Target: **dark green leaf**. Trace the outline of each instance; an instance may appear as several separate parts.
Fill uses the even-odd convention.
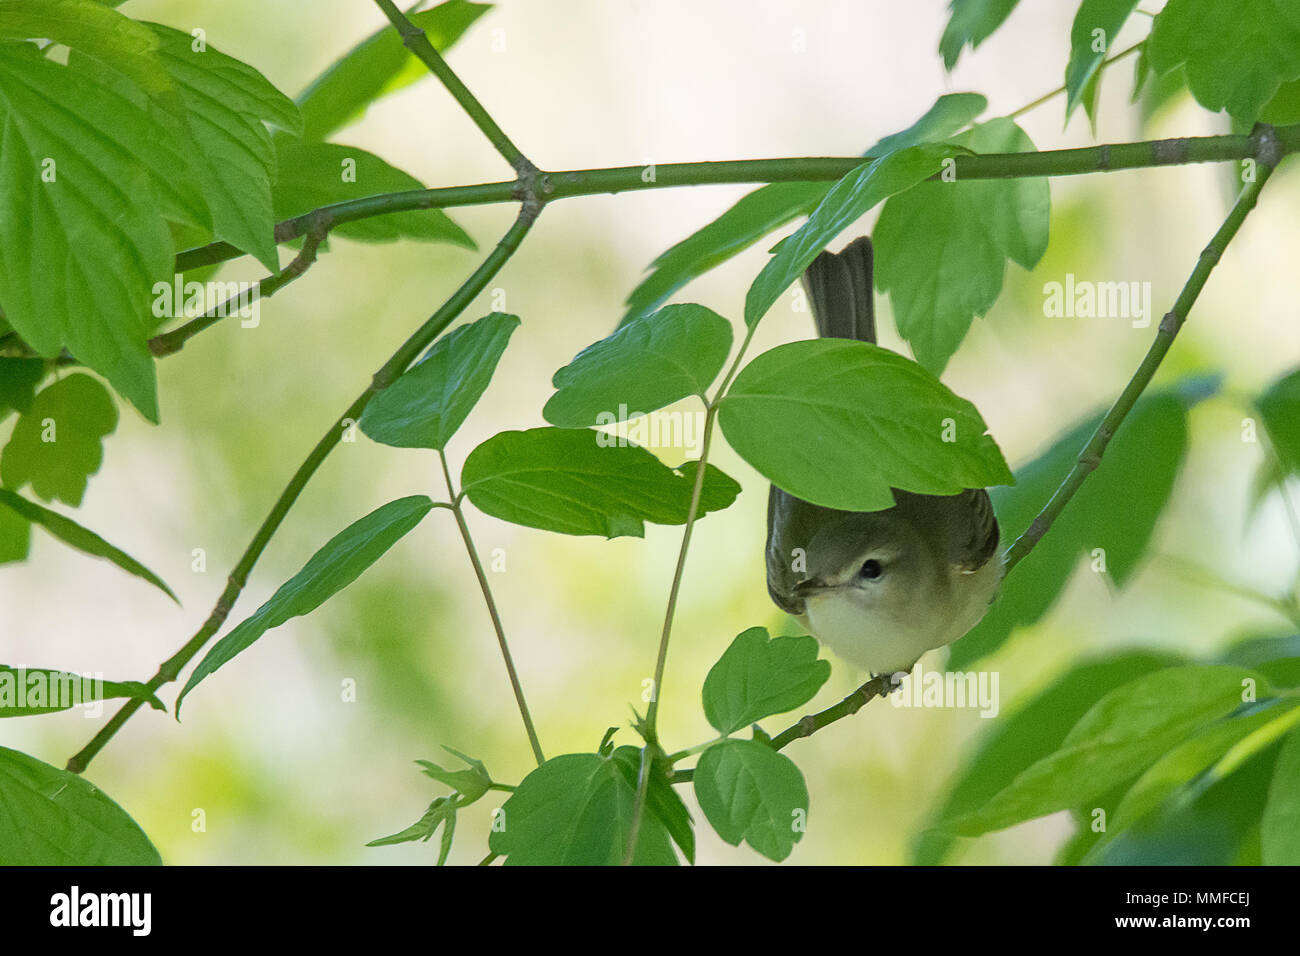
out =
[[[882,200],[908,189],[940,171],[943,161],[962,151],[951,146],[927,144],[899,150],[864,164],[835,183],[804,225],[780,244],[778,250],[764,267],[747,292],[745,307],[745,322],[753,327],[830,241]]]
[[[164,216],[180,204],[171,182],[158,157],[167,155],[168,134],[144,109],[77,71],[42,57],[32,44],[0,43],[0,111],[4,116],[4,147],[0,154],[0,297],[9,324],[41,355],[52,358],[67,348],[79,361],[103,375],[151,421],[158,421],[155,368],[146,343],[153,283],[171,279],[175,250]]]
[[[1139,0],[1083,0],[1075,16],[1071,30],[1071,52],[1065,75],[1065,85],[1067,93],[1066,115],[1067,119],[1083,97],[1085,89],[1100,73],[1101,66],[1125,22],[1137,4]],[[1094,31],[1102,31],[1099,36]]]
[[[645,807],[646,813],[653,816],[665,829],[680,849],[688,862],[693,864],[695,859],[695,841],[692,819],[684,803],[658,763],[654,763],[651,768]],[[612,751],[612,758],[623,774],[625,780],[635,791],[638,781],[641,759],[641,750],[633,746],[622,746]]]
[[[851,510],[879,510],[893,506],[892,488],[928,494],[955,494],[966,488],[1008,483],[1012,475],[974,405],[958,397],[916,363],[878,346],[844,339],[817,339],[784,344],[755,358],[736,378],[720,405],[719,420],[730,446],[767,478],[790,493],[823,506]],[[790,455],[791,436],[800,436],[802,455]]]
[[[291,132],[301,129],[297,106],[266,80],[257,70],[208,46],[198,52],[191,34],[158,25],[151,25],[160,38],[159,55],[179,89],[188,114],[188,124],[197,149],[189,156],[212,214],[214,235],[254,256],[273,273],[280,271],[277,247],[273,232],[275,223],[270,185],[275,171],[275,153],[264,120]]]
[[[422,182],[370,152],[356,147],[319,142],[305,142],[286,133],[274,139],[278,171],[273,188],[274,217],[283,220],[332,204],[383,194],[425,189]],[[432,208],[424,210],[408,210],[335,225],[330,234],[357,240],[383,242],[406,238],[424,241],[445,242],[471,249],[477,248],[470,236],[441,209]]]
[[[978,835],[1061,810],[1082,806],[1124,780],[1133,778],[1194,732],[1241,706],[1245,680],[1259,681],[1258,675],[1240,668],[1192,664],[1149,673],[1111,691],[1098,701],[1068,733],[1059,749],[1030,766],[978,809],[940,822],[939,828],[961,835]]]
[[[324,140],[335,130],[359,119],[369,104],[384,95],[428,74],[427,68],[406,50],[396,30],[386,24],[344,55],[313,81],[297,98],[303,120],[303,136],[309,140]],[[407,15],[412,23],[423,30],[431,43],[439,52],[445,52],[491,5],[449,0],[432,9]]]
[[[140,682],[112,682],[85,675],[41,668],[12,668],[0,664],[0,718],[47,714],[66,710],[78,705],[102,699],[133,698],[149,703],[154,709],[165,710],[164,705]]]
[[[1108,447],[1099,468],[1087,480],[1044,537],[1001,586],[1000,595],[981,622],[951,648],[948,668],[961,671],[1002,646],[1015,629],[1036,623],[1056,601],[1083,554],[1104,564],[1106,572],[1122,587],[1141,561],[1178,475],[1187,447],[1187,410],[1204,395],[1190,382],[1187,387],[1152,393],[1140,399]],[[1006,543],[1019,538],[1065,478],[1100,421],[1099,415],[1060,436],[1048,451],[1017,471],[1015,489],[993,489],[992,498]]]
[[[629,296],[622,325],[651,311],[694,278],[735,256],[761,238],[796,218],[811,214],[830,189],[830,184],[819,182],[772,183],[746,195],[718,218],[661,254],[652,264],[652,271]],[[884,137],[864,154],[876,158],[902,148],[950,136],[969,123],[987,107],[986,98],[973,92],[942,95],[926,114],[908,129]]]
[[[147,836],[125,811],[85,778],[49,765],[17,751],[0,747],[0,865],[81,866],[120,865],[161,865],[161,858]]]
[[[607,338],[587,348],[553,376],[552,383],[557,391],[546,404],[543,415],[553,425],[575,428],[599,424],[602,412],[620,420],[648,413],[692,395],[704,396],[725,362],[732,344],[731,323],[711,310],[696,304],[670,305],[621,327]]]
[[[433,507],[432,500],[420,494],[389,502],[349,526],[319,549],[296,575],[280,587],[267,602],[215,644],[192,673],[175,705],[178,718],[183,699],[200,682],[253,643],[264,633],[295,617],[306,615],[351,583],[419,522]]]
[[[363,413],[359,423],[362,431],[375,441],[399,447],[416,447],[442,450],[464,421],[487,387],[512,334],[521,323],[517,316],[494,312],[472,323],[460,327],[436,340],[425,356],[373,399]]]
[[[0,565],[26,560],[30,548],[31,524],[9,508],[0,508]]]
[[[1233,644],[1219,656],[1217,662],[1239,666],[1258,671],[1275,687],[1300,687],[1300,634],[1290,634],[1285,636],[1263,636],[1249,637]]]
[[[946,69],[951,71],[958,59],[964,46],[969,45],[972,51],[997,30],[1018,4],[1019,0],[951,0],[949,20],[942,35],[939,47]]]
[[[907,340],[918,362],[938,376],[967,333],[974,316],[986,314],[1000,295],[1007,259],[1031,270],[1043,255],[1048,241],[1050,196],[1047,179],[1007,179],[924,183],[886,201],[875,228],[877,288],[891,295],[898,332]],[[990,121],[954,138],[949,142],[981,153],[1032,152],[1035,145],[1013,121],[1004,118]]]
[[[1267,865],[1300,866],[1300,729],[1292,729],[1284,742],[1275,767],[1261,823],[1261,831],[1263,862]]]
[[[0,459],[0,476],[5,487],[17,491],[30,482],[35,494],[45,500],[60,500],[75,507],[81,505],[90,475],[99,471],[103,458],[102,438],[116,429],[119,414],[112,398],[100,383],[88,375],[77,373],[53,382],[41,391],[18,421]]]
[[[760,853],[776,861],[784,860],[804,834],[809,800],[803,777],[793,761],[764,744],[748,740],[730,739],[710,746],[701,756],[692,781],[702,810],[718,834],[728,843],[738,846],[743,839]]]
[[[568,534],[643,537],[645,521],[661,524],[684,524],[689,510],[695,467],[690,461],[677,470],[667,467],[645,449],[606,434],[588,430],[543,428],[503,432],[482,443],[468,456],[462,471],[462,489],[482,512],[517,524]],[[729,507],[741,489],[737,483],[709,464],[702,489],[699,515]]]
[[[66,517],[37,505],[6,489],[0,488],[0,510],[10,510],[29,522],[38,524],[65,543],[90,555],[105,558],[124,570],[147,581],[160,589],[175,601],[180,603],[174,592],[155,574],[124,552],[110,544],[95,533]]]
[[[991,723],[974,753],[955,776],[946,799],[934,815],[935,820],[957,818],[978,809],[1028,767],[1058,749],[1072,726],[1106,693],[1144,674],[1185,662],[1181,657],[1157,652],[1130,651],[1075,666],[1041,692],[1001,720]],[[918,838],[913,849],[913,862],[919,865],[936,865],[942,862],[955,842],[951,835],[927,829]]]
[[[500,809],[500,828],[495,827],[488,840],[491,851],[506,858],[506,865],[616,865],[622,861],[630,833],[636,790],[617,761],[594,754],[568,754],[551,759],[530,773]],[[642,816],[633,862],[638,865],[676,865],[668,832],[654,814],[647,813]]]
[[[765,628],[755,626],[738,635],[707,675],[702,692],[704,711],[711,725],[723,735],[731,734],[765,717],[789,712],[810,700],[830,676],[830,662],[817,659],[819,647],[816,639],[808,636],[770,638]]]
[[[1269,385],[1256,401],[1267,435],[1282,464],[1285,474],[1300,474],[1300,368],[1288,373]]]
[[[1300,6],[1268,0],[1241,0],[1227,5],[1218,0],[1170,0],[1154,19],[1149,44],[1151,66],[1161,75],[1183,64],[1191,91],[1201,105],[1214,112],[1226,109],[1233,118],[1247,125],[1252,124],[1283,83],[1300,79]]]
[[[45,360],[0,357],[0,420],[12,409],[22,413],[29,408],[34,397],[36,388],[44,376],[45,370]]]

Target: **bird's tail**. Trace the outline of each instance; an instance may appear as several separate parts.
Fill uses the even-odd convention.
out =
[[[803,276],[803,285],[809,299],[818,334],[823,337],[837,337],[875,343],[876,339],[872,286],[873,278],[873,253],[870,238],[865,235],[850,244],[839,254],[824,251],[809,265]]]

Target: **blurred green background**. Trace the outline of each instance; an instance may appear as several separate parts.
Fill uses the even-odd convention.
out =
[[[495,779],[517,782],[533,765],[484,607],[449,513],[436,511],[358,582],[313,614],[280,627],[209,680],[186,704],[184,723],[143,710],[96,760],[86,775],[134,815],[169,863],[431,863],[437,845],[363,846],[416,820],[441,788],[416,770],[416,757],[445,763],[444,743],[485,760]],[[36,533],[30,560],[0,572],[0,624],[5,662],[146,679],[204,620],[230,569],[299,461],[394,348],[466,277],[481,255],[437,244],[362,245],[335,237],[316,268],[263,308],[256,330],[226,321],[159,365],[163,426],[153,429],[127,407],[77,518],[156,570],[184,600],[178,609],[140,582]],[[1027,4],[948,76],[936,51],[946,3],[625,0],[506,1],[476,22],[449,60],[515,141],[544,169],[719,159],[858,154],[880,136],[911,124],[944,92],[973,90],[989,96],[989,116],[1007,114],[1061,84],[1074,4]],[[1283,592],[1294,578],[1297,550],[1276,495],[1248,518],[1248,489],[1262,446],[1242,442],[1240,401],[1295,364],[1300,336],[1291,284],[1300,176],[1284,167],[1213,276],[1160,379],[1198,370],[1224,373],[1224,393],[1191,411],[1192,449],[1142,570],[1121,594],[1082,565],[1054,610],[980,666],[999,671],[1004,714],[1084,653],[1131,644],[1207,652],[1246,632],[1285,633],[1271,610],[1189,578],[1172,554],[1264,591]],[[1051,247],[1033,274],[1010,266],[998,306],[974,327],[943,380],[978,406],[1013,467],[1121,390],[1155,333],[1120,320],[1044,318],[1042,285],[1065,277],[1152,282],[1156,318],[1168,308],[1232,200],[1232,170],[1205,165],[1054,180]],[[651,669],[681,529],[648,526],[645,540],[569,538],[510,526],[471,511],[471,527],[486,558],[500,548],[506,569],[490,576],[547,755],[594,749],[607,725],[626,725]],[[449,450],[454,470],[476,444],[499,430],[539,426],[552,372],[616,325],[626,296],[658,253],[725,209],[750,187],[700,187],[558,201],[466,318],[499,308],[523,317],[491,387]],[[804,771],[812,798],[808,833],[790,863],[897,863],[986,721],[974,710],[904,710],[877,704],[786,751]],[[661,736],[671,750],[711,738],[698,691],[708,669],[737,632],[756,624],[794,634],[764,590],[765,482],[719,442],[714,461],[745,486],[737,505],[702,522],[692,545],[662,697]],[[289,96],[384,20],[362,0],[315,0],[309,5],[129,0],[123,12],[188,30],[201,25],[214,47],[253,64]],[[245,617],[337,530],[391,498],[442,490],[434,453],[385,448],[359,435],[328,459],[267,551],[230,620]],[[507,179],[511,173],[436,82],[427,78],[380,102],[335,141],[365,147],[434,186]],[[1223,132],[1227,125],[1181,97],[1142,127],[1132,106],[1130,60],[1105,76],[1096,142]],[[1072,828],[1061,814],[968,843],[955,859],[971,863],[1048,863]],[[61,766],[100,726],[77,712],[0,724],[0,742]],[[771,243],[761,243],[678,294],[735,318]],[[1020,120],[1040,149],[1094,142],[1082,112],[1063,130],[1061,98]],[[493,799],[462,812],[452,863],[482,859]],[[812,331],[785,298],[762,324],[752,354]],[[486,251],[511,222],[512,208],[482,207],[451,212]],[[698,863],[765,863],[750,848],[731,849],[701,826]],[[833,658],[833,675],[812,706],[828,706],[864,678]],[[226,266],[221,279],[257,279],[261,269],[245,260]],[[882,299],[882,343],[903,352]],[[1133,21],[1112,48],[1123,49],[1147,27]],[[191,571],[193,549],[205,549],[207,573]],[[342,701],[344,681],[357,681],[357,702]],[[674,465],[684,450],[654,449]]]

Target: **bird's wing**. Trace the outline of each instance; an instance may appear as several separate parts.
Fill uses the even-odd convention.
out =
[[[979,570],[996,554],[1000,537],[1000,530],[988,493],[983,489],[968,489],[953,499],[961,520],[954,522],[953,527],[960,530],[954,535],[952,563],[962,571],[969,573]]]

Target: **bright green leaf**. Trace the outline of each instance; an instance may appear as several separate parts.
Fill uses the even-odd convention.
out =
[[[991,721],[975,752],[956,773],[946,799],[934,815],[935,820],[955,818],[978,809],[1028,767],[1057,750],[1072,727],[1104,694],[1144,674],[1186,662],[1175,655],[1144,651],[1130,651],[1076,665],[1027,702],[999,720]],[[919,865],[936,865],[942,862],[956,840],[951,835],[928,829],[919,836],[913,848],[913,862]]]
[[[1047,179],[1034,179],[980,180],[924,183],[885,202],[874,232],[877,288],[890,294],[899,335],[907,340],[917,361],[938,376],[963,340],[975,315],[985,315],[999,297],[1008,258],[1031,270],[1047,247],[1050,199]],[[1035,149],[1031,140],[1013,121],[1003,118],[990,121],[953,138],[950,142],[980,153],[1027,152]]]
[[[862,165],[836,182],[802,227],[784,240],[750,287],[746,297],[745,322],[753,327],[832,239],[882,200],[910,188],[939,171],[944,160],[963,151],[947,145],[925,144],[896,151]]]
[[[20,752],[0,747],[0,865],[83,866],[122,865],[161,865],[161,858],[146,835],[124,810],[84,777],[56,768]]]
[[[1263,862],[1267,865],[1300,866],[1300,729],[1292,729],[1288,735],[1281,750],[1269,788],[1268,799],[1261,822]]]
[[[1226,4],[1219,0],[1170,0],[1155,17],[1149,42],[1150,62],[1159,75],[1181,65],[1185,66],[1189,88],[1199,103],[1211,111],[1227,110],[1233,118],[1247,125],[1252,124],[1283,83],[1300,79],[1300,6],[1274,0],[1239,0]]]
[[[422,182],[370,152],[356,147],[319,142],[308,142],[282,133],[274,138],[278,172],[273,187],[274,216],[281,221],[331,204],[383,194],[425,189]],[[404,238],[425,241],[444,242],[470,249],[476,249],[475,241],[440,208],[396,212],[333,226],[331,235],[363,241],[385,242]]]
[[[636,790],[616,760],[593,754],[568,754],[550,759],[526,776],[501,809],[500,828],[494,827],[488,841],[492,852],[506,857],[506,865],[616,865],[623,860],[630,832]],[[653,813],[645,813],[641,820],[633,862],[638,865],[676,865],[668,832]]]
[[[125,571],[149,582],[179,603],[175,593],[154,573],[124,552],[112,545],[96,534],[71,519],[37,505],[6,489],[0,487],[0,511],[7,510],[17,514],[27,521],[42,526],[54,536],[72,547],[91,555],[107,559]]]
[[[47,501],[57,499],[74,506],[81,505],[90,475],[97,473],[103,461],[102,438],[116,430],[118,411],[108,391],[91,376],[77,373],[53,382],[44,388],[17,422],[0,459],[0,477],[5,487],[17,491],[30,482],[36,495]]]
[[[445,795],[434,799],[426,811],[417,822],[397,833],[367,842],[366,847],[378,847],[418,841],[429,841],[439,827],[446,823],[446,833],[453,831],[457,808],[454,801]],[[440,866],[445,859],[444,854],[439,861]]]
[[[809,798],[802,774],[791,760],[765,744],[749,740],[730,739],[710,746],[701,756],[693,776],[695,792],[703,812],[720,837],[731,845],[746,841],[758,852],[778,862],[785,859],[805,832]]]
[[[653,763],[651,769],[646,798],[645,812],[656,819],[665,829],[681,850],[687,861],[693,864],[695,859],[695,841],[692,818],[676,789],[668,779],[660,763]],[[638,782],[641,759],[641,750],[633,746],[622,746],[612,751],[612,759],[623,773],[625,781],[635,790]]]
[[[420,494],[389,502],[349,526],[319,549],[299,572],[277,590],[274,595],[251,616],[229,632],[210,649],[191,675],[176,702],[177,718],[184,698],[200,682],[253,643],[264,633],[295,617],[306,615],[351,583],[418,523],[433,507],[432,500]]]
[[[551,424],[571,429],[609,423],[648,413],[692,395],[704,396],[725,362],[732,344],[731,323],[711,310],[696,304],[670,305],[619,328],[614,334],[584,350],[553,376],[552,383],[557,391],[546,404],[542,415]],[[602,422],[602,413],[611,417]]]
[[[393,446],[444,449],[486,389],[513,332],[521,324],[517,316],[494,312],[439,338],[421,360],[375,396],[363,413],[359,423],[362,431],[373,440]]]
[[[462,471],[462,490],[482,512],[513,523],[568,534],[643,537],[645,521],[661,524],[680,524],[686,522],[693,488],[694,464],[689,462],[676,470],[667,467],[645,449],[614,436],[588,430],[543,428],[502,432],[479,445],[467,458]],[[729,507],[741,489],[738,484],[709,464],[703,484],[699,515]]]
[[[946,69],[951,71],[958,59],[964,46],[969,45],[972,51],[997,30],[1015,8],[1020,0],[951,0],[949,20],[942,35],[939,47]]]
[[[30,548],[31,524],[15,512],[8,508],[0,508],[0,565],[26,560]]]
[[[443,747],[469,765],[469,769],[453,771],[447,770],[427,760],[416,760],[426,775],[445,784],[462,795],[464,799],[461,805],[465,805],[475,802],[487,792],[492,783],[491,778],[482,762],[466,756],[449,748]]]
[[[396,29],[386,24],[354,47],[315,79],[297,98],[303,120],[303,135],[306,140],[323,140],[336,130],[358,119],[372,101],[428,73],[427,68],[405,49]],[[424,30],[434,48],[444,53],[491,5],[449,0],[432,9],[407,15],[413,24]]]
[[[1066,115],[1067,119],[1083,97],[1085,89],[1100,73],[1101,66],[1116,37],[1139,0],[1083,0],[1074,18],[1070,34],[1071,52],[1065,75],[1067,96]]]
[[[789,712],[810,700],[830,676],[830,662],[818,659],[819,646],[815,638],[804,636],[770,638],[765,628],[755,626],[738,635],[707,675],[702,692],[704,712],[711,725],[723,735],[731,734],[765,717]]]
[[[1191,665],[1160,670],[1138,678],[1106,694],[1071,729],[1058,750],[1029,767],[979,809],[941,822],[939,828],[961,835],[977,835],[1062,810],[1084,805],[1127,779],[1131,779],[1193,733],[1242,705],[1245,681],[1259,677],[1241,668],[1204,665]]]
[[[142,684],[134,681],[115,682],[75,673],[39,668],[16,668],[0,665],[0,718],[47,714],[67,710],[72,707],[98,700],[121,698],[141,699],[157,710],[166,710],[161,701]]]
[[[916,363],[876,345],[843,339],[816,339],[785,344],[756,357],[737,377],[720,405],[720,425],[732,448],[769,480],[793,495],[826,507],[863,511],[885,509],[894,504],[891,488],[929,494],[957,494],[963,489],[1010,483],[1011,474],[976,407],[954,394]],[[803,454],[791,455],[788,439],[774,436],[801,436]]]

